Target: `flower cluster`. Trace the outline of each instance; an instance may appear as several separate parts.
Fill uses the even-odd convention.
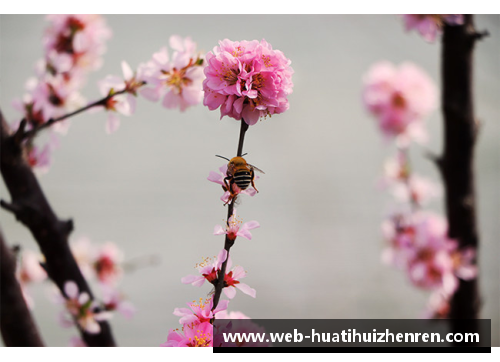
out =
[[[422,143],[427,139],[423,121],[436,106],[437,90],[431,79],[418,67],[411,63],[404,63],[397,67],[389,62],[383,61],[373,65],[363,79],[364,87],[362,96],[365,107],[375,117],[379,127],[386,138],[398,137],[402,141],[415,140]]]
[[[382,254],[382,260],[387,264],[404,271],[412,284],[419,288],[433,292],[430,299],[426,316],[446,318],[450,299],[458,287],[459,279],[468,280],[475,278],[477,274],[475,263],[475,250],[470,248],[460,249],[456,240],[449,238],[447,222],[442,216],[421,208],[442,194],[440,186],[429,180],[414,173],[410,167],[409,156],[410,141],[415,140],[420,141],[425,133],[423,120],[435,106],[436,90],[429,78],[415,66],[407,63],[397,69],[390,63],[382,62],[374,65],[365,77],[365,87],[363,91],[363,99],[366,107],[377,119],[382,133],[386,138],[395,137],[398,150],[397,155],[387,161],[384,168],[385,174],[380,183],[384,188],[389,188],[393,196],[400,202],[400,206],[382,223],[382,232],[387,245]]]
[[[46,18],[49,24],[42,38],[43,43],[44,55],[37,63],[35,69],[35,75],[26,82],[26,93],[22,99],[13,100],[12,106],[22,114],[22,118],[26,120],[26,130],[36,128],[52,119],[55,119],[75,110],[84,105],[85,101],[80,92],[81,87],[86,83],[88,73],[99,68],[102,64],[102,55],[106,49],[105,44],[106,40],[110,38],[111,32],[107,26],[103,17],[99,15],[86,15],[80,14],[62,15],[48,15]],[[33,140],[28,140],[27,145],[28,152],[27,159],[29,164],[43,173],[47,171],[50,164],[50,155],[54,147],[52,135],[49,142],[43,147],[34,146]],[[64,135],[68,130],[69,125],[68,120],[53,123],[52,130]],[[18,122],[13,126],[19,126]]]
[[[77,324],[88,333],[100,333],[100,327],[98,322],[112,317],[114,311],[118,312],[126,318],[131,318],[135,313],[135,308],[116,287],[123,274],[123,254],[114,243],[108,242],[101,245],[95,245],[87,237],[81,237],[69,244],[74,257],[82,273],[86,279],[91,281],[96,280],[101,290],[101,301],[91,300],[86,292],[79,293],[77,285],[74,281],[66,281],[64,289],[64,297],[58,293],[55,300],[64,305],[66,309],[61,312],[60,323],[62,327],[70,327]],[[82,341],[75,337],[70,344],[76,346],[82,346]]]
[[[414,29],[419,32],[422,37],[428,42],[434,42],[436,38],[442,31],[444,24],[453,25],[463,25],[464,21],[464,16],[460,14],[404,14],[403,19],[406,31],[410,31]]]
[[[204,98],[204,103],[211,111],[220,107],[221,117],[228,116],[237,120],[243,119],[248,125],[254,125],[260,118],[284,112],[289,108],[287,96],[292,93],[293,84],[291,78],[294,70],[289,66],[291,62],[280,50],[273,50],[271,45],[264,40],[260,41],[231,41],[226,39],[219,42],[219,47],[214,47],[213,51],[206,54],[207,65],[204,71],[206,78],[203,82]]]

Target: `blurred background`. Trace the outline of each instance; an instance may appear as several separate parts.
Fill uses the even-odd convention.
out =
[[[439,86],[440,43],[428,44],[416,32],[406,33],[399,16],[283,15],[126,15],[105,17],[113,32],[101,70],[92,73],[83,93],[88,100],[100,98],[96,82],[109,74],[121,75],[120,61],[126,60],[133,68],[151,58],[152,53],[167,45],[170,35],[191,36],[201,51],[208,52],[222,39],[236,40],[265,39],[292,61],[294,90],[289,97],[290,110],[250,127],[245,140],[246,159],[266,172],[258,182],[259,194],[254,197],[243,196],[237,210],[243,221],[258,220],[262,227],[253,231],[253,240],[238,239],[231,252],[233,264],[244,266],[249,275],[243,281],[258,291],[256,300],[239,292],[228,307],[254,318],[322,319],[335,318],[419,318],[430,294],[412,286],[404,273],[381,264],[380,257],[384,244],[379,226],[395,202],[387,192],[380,192],[376,186],[385,159],[396,151],[392,143],[384,143],[372,117],[365,112],[360,99],[362,76],[375,61],[388,60],[397,64],[410,60],[425,70]],[[199,105],[181,114],[139,97],[136,115],[122,118],[121,128],[113,135],[105,135],[105,112],[74,116],[68,135],[61,138],[61,147],[54,152],[52,169],[38,179],[58,216],[73,219],[75,224],[72,240],[84,235],[97,243],[112,241],[121,246],[127,260],[154,254],[161,263],[126,274],[120,286],[139,311],[131,321],[116,315],[111,322],[119,346],[157,346],[165,341],[169,330],[180,326],[173,310],[210,293],[209,285],[198,288],[180,283],[181,277],[197,272],[193,267],[205,257],[215,256],[223,246],[223,236],[212,236],[214,225],[223,223],[227,212],[220,199],[222,188],[206,180],[210,171],[216,171],[224,162],[213,155],[233,156],[236,152],[240,123]],[[476,16],[477,29],[487,29],[491,36],[478,43],[475,52],[475,83],[476,115],[483,123],[476,153],[477,200],[481,248],[479,252],[482,317],[492,319],[493,346],[500,346],[499,333],[499,174],[500,16]],[[0,16],[0,48],[1,109],[8,121],[19,120],[20,115],[11,107],[11,100],[23,96],[25,80],[34,74],[34,64],[42,55],[41,37],[46,24],[43,16]],[[30,287],[36,305],[33,312],[47,346],[66,346],[76,330],[59,328],[56,318],[60,308],[49,302],[45,284]],[[438,110],[427,120],[431,139],[426,148],[412,147],[411,158],[415,172],[440,182],[436,167],[423,156],[426,149],[442,153],[442,119]],[[31,234],[8,213],[0,209],[0,225],[8,243],[38,251]],[[442,213],[442,200],[437,200],[429,208]],[[10,199],[3,182],[0,186],[1,199]]]

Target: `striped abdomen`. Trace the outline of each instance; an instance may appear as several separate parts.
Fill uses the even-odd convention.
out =
[[[252,180],[252,176],[250,171],[246,170],[242,170],[236,172],[233,177],[235,183],[241,190],[245,190],[250,184]]]

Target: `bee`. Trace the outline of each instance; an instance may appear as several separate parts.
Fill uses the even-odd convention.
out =
[[[234,157],[230,160],[227,158],[222,156],[216,155],[218,157],[225,159],[229,162],[227,168],[227,173],[224,179],[224,183],[228,192],[229,190],[230,196],[227,202],[228,204],[235,198],[237,194],[233,191],[233,185],[236,184],[236,186],[242,190],[247,189],[250,183],[257,193],[258,191],[255,186],[254,181],[255,175],[254,170],[263,173],[265,172],[256,167],[246,162],[246,160],[242,157]]]

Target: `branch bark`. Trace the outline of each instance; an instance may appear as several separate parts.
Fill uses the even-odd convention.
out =
[[[3,340],[7,347],[43,347],[44,344],[40,335],[37,327],[26,304],[19,284],[15,276],[16,268],[16,261],[12,252],[5,243],[0,230],[0,299],[0,327]]]
[[[2,200],[1,206],[15,215],[17,219],[29,229],[37,242],[46,260],[46,267],[48,275],[64,295],[64,285],[66,281],[72,280],[78,285],[80,292],[87,292],[93,300],[93,295],[76,262],[69,248],[68,237],[73,228],[72,220],[60,220],[53,211],[29,165],[25,161],[23,155],[23,148],[15,138],[15,135],[10,134],[9,128],[0,110],[1,126],[0,130],[1,156],[0,167],[2,176],[9,192],[12,201],[9,203]],[[101,332],[97,334],[89,334],[80,329],[82,338],[88,346],[116,346],[108,322],[100,322]]]
[[[479,243],[476,218],[476,205],[474,171],[474,148],[476,140],[477,124],[474,117],[473,94],[473,52],[475,41],[480,38],[475,30],[472,15],[465,15],[464,26],[453,26],[445,25],[442,41],[442,110],[444,118],[444,149],[440,164],[440,170],[443,178],[445,189],[445,203],[449,229],[449,237],[458,240],[460,250],[469,247],[477,248]],[[459,288],[451,299],[451,309],[449,317],[451,321],[452,329],[457,329],[456,319],[478,319],[480,304],[478,285],[478,278],[468,281],[460,280]]]

